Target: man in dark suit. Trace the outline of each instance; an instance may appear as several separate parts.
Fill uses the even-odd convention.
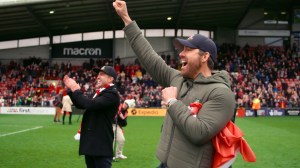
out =
[[[117,75],[113,67],[108,66],[104,66],[100,69],[93,69],[98,75],[96,81],[96,86],[97,90],[93,98],[89,98],[83,95],[83,93],[80,89],[80,87],[73,79],[66,75],[64,78],[64,82],[66,86],[69,90],[68,93],[73,103],[77,108],[82,109],[86,109],[83,115],[81,130],[79,153],[81,155],[85,155],[85,160],[87,168],[111,168],[113,155],[113,140],[114,138],[112,126],[114,118],[118,110],[118,107],[120,103],[120,98],[117,89],[113,83],[116,79]]]

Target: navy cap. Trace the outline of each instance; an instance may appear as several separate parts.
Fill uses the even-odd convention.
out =
[[[117,74],[114,68],[110,66],[104,66],[100,69],[98,68],[94,68],[93,71],[97,73],[97,74],[101,71],[110,76],[114,78],[115,81],[117,77]]]
[[[175,48],[179,49],[181,51],[183,50],[184,46],[192,48],[197,48],[201,50],[201,51],[208,52],[210,53],[211,57],[214,62],[217,62],[217,48],[215,43],[210,39],[204,36],[199,34],[196,34],[191,36],[186,40],[178,38],[177,37],[174,41]]]

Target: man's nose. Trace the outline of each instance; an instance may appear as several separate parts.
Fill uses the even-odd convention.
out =
[[[180,58],[185,57],[185,53],[184,50],[180,52],[179,55]]]

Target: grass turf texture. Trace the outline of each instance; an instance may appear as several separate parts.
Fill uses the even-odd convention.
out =
[[[80,168],[85,167],[84,157],[78,155],[78,141],[75,141],[73,137],[80,126],[80,122],[76,122],[78,116],[73,115],[73,125],[63,125],[53,122],[53,116],[29,115],[0,115],[0,168],[14,168],[12,167],[35,168],[45,167],[54,168]],[[257,157],[257,163],[252,163],[244,162],[240,154],[233,166],[233,167],[278,168],[293,168],[300,167],[299,159],[300,157],[300,132],[299,130],[300,126],[299,117],[259,117],[257,118],[237,118],[236,123],[243,131],[246,139],[254,151]],[[124,129],[126,141],[123,153],[129,158],[125,160],[119,160],[113,163],[113,168],[155,168],[159,163],[155,155],[155,150],[158,144],[163,117],[128,117],[128,126]],[[21,132],[23,129],[28,131]]]

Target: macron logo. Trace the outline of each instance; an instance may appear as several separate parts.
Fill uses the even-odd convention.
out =
[[[89,55],[95,55],[95,56],[103,54],[102,53],[102,52],[101,48],[64,48],[63,51],[63,55],[78,55],[82,56]]]

